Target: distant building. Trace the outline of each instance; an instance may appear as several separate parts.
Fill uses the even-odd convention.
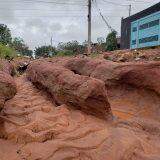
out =
[[[131,49],[147,47],[156,46],[160,45],[160,2],[136,14],[131,16],[124,19],[122,17],[121,28],[121,49]]]
[[[121,37],[117,37],[117,45],[118,49],[120,49],[121,41]]]

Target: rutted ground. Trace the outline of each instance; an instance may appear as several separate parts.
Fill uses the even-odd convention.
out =
[[[137,64],[132,63],[124,64],[119,64],[101,60],[79,59],[54,59],[47,63],[41,60],[39,66],[31,67],[27,72],[27,77],[25,74],[14,79],[17,86],[17,93],[12,99],[5,101],[0,117],[0,120],[3,120],[3,133],[0,129],[1,136],[0,143],[0,159],[3,160],[107,160],[156,160],[160,159],[160,114],[159,81],[159,63]],[[101,102],[103,93],[106,92],[107,98],[105,100],[107,111],[104,106],[105,115],[113,115],[113,119],[99,119],[97,115],[83,110],[83,104],[86,107],[92,107],[96,102],[89,100],[96,100]],[[105,83],[106,91],[88,84],[96,82],[98,87]],[[61,65],[62,69],[56,69],[55,65]],[[63,89],[63,95],[57,94]],[[74,78],[75,82],[73,83],[69,82]],[[77,111],[75,105],[80,105]],[[43,63],[47,64],[44,70]],[[34,86],[38,84],[39,90]],[[77,97],[81,100],[74,101]],[[111,107],[112,113],[107,108]],[[151,75],[146,74],[150,70]],[[94,93],[89,92],[91,88]],[[68,78],[64,80],[66,74]],[[33,71],[28,74],[29,70]],[[73,103],[73,107],[69,106]],[[48,66],[53,65],[53,68]],[[155,81],[153,78],[157,77]],[[80,94],[82,92],[86,95]],[[98,108],[96,103],[96,110]],[[85,84],[84,86],[79,84]],[[104,103],[98,103],[102,105]]]
[[[1,140],[0,151],[1,160],[17,160],[21,159],[31,160],[35,160],[39,159],[46,160],[75,159],[89,160],[120,159],[126,160],[131,159],[155,159],[159,158],[160,140],[156,133],[160,131],[156,124],[152,134],[144,130],[142,125],[135,122],[116,122],[112,124],[89,115],[84,114],[80,111],[72,110],[68,108],[64,105],[60,107],[55,107],[48,97],[44,92],[37,89],[23,76],[16,79],[18,91],[15,97],[7,102],[5,105],[4,113],[8,120],[9,121],[5,121],[7,140]]]
[[[160,112],[160,100],[159,96],[152,91],[147,91],[144,89],[137,89],[131,86],[128,87],[124,86],[116,86],[118,87],[114,87],[108,92],[109,100],[112,110],[113,114],[123,119],[127,119],[134,118],[134,117],[150,119],[160,122],[160,116],[159,118]]]
[[[30,152],[33,152],[28,159],[35,159],[39,158],[46,159],[50,156],[52,157],[53,152],[57,152],[59,154],[59,150],[64,147],[65,153],[64,157],[71,153],[76,157],[78,153],[78,148],[82,148],[83,151],[86,148],[95,148],[102,143],[105,138],[104,134],[109,132],[104,129],[106,122],[84,114],[79,111],[74,111],[70,110],[64,105],[56,108],[44,92],[37,89],[30,82],[26,80],[25,76],[16,79],[18,91],[15,97],[7,102],[3,111],[4,115],[9,119],[5,122],[5,127],[7,139],[20,144],[28,144],[23,147],[17,148],[15,154],[22,159],[30,155],[23,155],[26,149],[30,146]],[[94,140],[93,144],[89,144],[88,140],[92,140],[92,136],[96,137],[97,134],[102,136],[97,139]],[[5,158],[10,148],[7,148],[2,154]],[[8,155],[7,159],[14,159]],[[86,144],[83,144],[83,140],[86,140]],[[1,150],[5,150],[2,148],[6,146],[1,146]],[[36,148],[34,143],[30,142],[36,142]],[[77,154],[74,155],[74,149]],[[40,150],[39,154],[35,153]]]

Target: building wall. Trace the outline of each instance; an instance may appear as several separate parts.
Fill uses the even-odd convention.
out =
[[[131,33],[130,35],[131,31],[131,23],[130,19],[122,19],[121,24],[121,49],[129,49],[130,47],[130,37]]]
[[[160,12],[160,2],[158,3],[153,6],[151,6],[151,7],[136,14],[131,16],[124,19],[122,19],[121,24],[121,49],[128,49],[132,46],[130,45],[132,36],[131,31],[131,27],[136,26],[136,22],[139,20],[144,18],[153,14],[157,14],[155,13]],[[137,35],[133,34],[133,37]],[[146,31],[145,33],[147,33]],[[143,24],[143,21],[142,22]],[[134,26],[131,26],[132,25]]]
[[[156,12],[156,13],[150,15],[143,18],[137,20],[131,23],[131,34],[130,47],[131,49],[147,47],[151,46],[155,46],[160,45],[160,12]]]

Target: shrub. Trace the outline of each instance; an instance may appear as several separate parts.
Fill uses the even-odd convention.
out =
[[[57,56],[72,56],[76,54],[72,51],[68,50],[63,50],[65,51],[58,51]]]
[[[51,56],[56,54],[56,50],[55,47],[53,47],[49,45],[50,46],[44,46],[36,47],[35,50],[35,56],[38,57],[51,57]]]
[[[16,56],[16,51],[14,49],[4,45],[0,44],[0,58],[10,58],[8,59],[13,58]]]
[[[106,51],[113,51],[117,49],[118,48],[117,43],[117,37],[116,39],[117,32],[115,31],[111,31],[113,32],[109,33],[106,39]]]
[[[98,53],[93,53],[89,56],[92,58],[97,58],[101,55]]]

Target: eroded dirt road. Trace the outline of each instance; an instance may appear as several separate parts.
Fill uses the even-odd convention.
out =
[[[79,111],[70,109],[65,105],[56,107],[47,94],[33,86],[33,84],[26,79],[25,75],[15,79],[18,90],[16,96],[12,99],[6,102],[3,112],[6,118],[5,123],[5,133],[7,140],[0,140],[0,159],[3,160],[73,160],[102,160],[106,159],[111,160],[143,160],[141,159],[150,160],[155,160],[160,159],[160,140],[159,136],[160,130],[159,122],[153,120],[148,122],[144,119],[140,120],[129,120],[133,118],[129,116],[127,118],[114,121],[111,123],[86,114]],[[115,115],[122,117],[124,110],[121,112],[119,108],[115,108],[119,111]],[[112,101],[112,105],[118,106],[118,100],[116,101]],[[123,104],[119,102],[121,108]]]

